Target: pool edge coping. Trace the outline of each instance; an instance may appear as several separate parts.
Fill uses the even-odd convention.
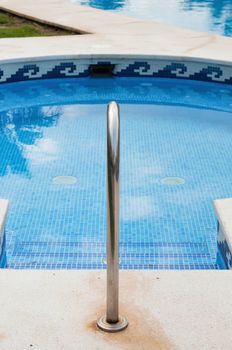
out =
[[[109,11],[101,10],[73,3],[69,0],[42,0],[38,3],[34,3],[30,0],[25,0],[22,4],[17,0],[0,0],[0,8],[13,13],[17,13],[27,18],[31,18],[48,24],[62,27],[68,29],[85,32],[83,35],[77,35],[52,37],[0,39],[0,45],[2,49],[0,53],[0,63],[15,62],[19,60],[39,60],[42,56],[47,59],[60,57],[64,56],[75,57],[108,58],[134,58],[178,59],[184,61],[204,62],[232,66],[232,38],[209,33],[199,32],[159,22],[142,20]],[[43,55],[35,53],[37,45],[43,46]],[[58,50],[57,41],[61,43],[63,49]],[[84,27],[88,25],[92,27],[87,31]],[[9,52],[8,58],[5,51]],[[51,11],[47,11],[50,7]]]

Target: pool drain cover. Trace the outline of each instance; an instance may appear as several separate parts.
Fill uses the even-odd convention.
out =
[[[161,180],[161,182],[162,184],[170,186],[174,186],[181,185],[185,183],[185,180],[183,178],[179,177],[166,177]]]
[[[54,184],[59,185],[73,185],[77,182],[77,178],[73,176],[56,176],[58,177],[54,177],[52,181],[53,181]]]

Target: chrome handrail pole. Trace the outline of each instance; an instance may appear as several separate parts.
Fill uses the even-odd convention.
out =
[[[108,105],[107,112],[107,295],[106,316],[101,317],[98,321],[97,324],[100,329],[110,332],[116,332],[125,329],[128,324],[127,318],[119,316],[119,224],[120,194],[120,183],[119,179],[120,161],[120,112],[118,104],[116,102],[112,102]]]
[[[112,103],[108,105],[107,118],[107,309],[106,318],[107,322],[112,323],[118,322],[118,310],[119,276],[119,247],[118,249],[119,241],[119,194],[120,186],[119,177],[120,155],[120,123],[119,108],[116,103]]]

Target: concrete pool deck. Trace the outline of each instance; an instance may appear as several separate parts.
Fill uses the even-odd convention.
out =
[[[14,39],[1,39],[0,44],[0,60],[18,60],[24,58],[53,57],[74,57],[123,57],[128,56],[139,57],[174,58],[178,57],[187,60],[214,62],[221,62],[231,66],[232,62],[232,39],[227,37],[223,37],[206,33],[197,32],[161,23],[150,21],[144,21],[109,12],[105,16],[105,11],[77,5],[68,0],[43,0],[36,2],[29,0],[22,1],[18,0],[0,0],[0,9],[4,9],[16,14],[20,14],[29,18],[38,20],[44,23],[48,23],[57,25],[63,28],[70,29],[89,34],[83,35],[59,37],[30,38]]]
[[[124,349],[143,350],[193,350],[200,349],[209,350],[216,349],[231,350],[231,343],[232,303],[231,298],[232,276],[229,271],[121,271],[121,313],[126,315],[130,322],[128,329],[119,334],[107,334],[98,330],[95,325],[95,320],[105,312],[105,271],[25,271],[2,270],[0,274],[0,350],[25,350],[29,349],[50,350],[98,350]]]

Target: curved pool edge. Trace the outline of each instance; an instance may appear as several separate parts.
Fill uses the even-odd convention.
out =
[[[124,58],[137,58],[142,59],[147,57],[159,59],[180,59],[184,61],[204,62],[218,64],[231,65],[232,59],[232,38],[202,32],[198,32],[162,23],[150,21],[144,21],[126,16],[122,14],[111,13],[101,10],[75,4],[68,0],[42,0],[38,3],[32,3],[31,0],[25,0],[22,4],[16,0],[0,0],[0,8],[12,12],[17,13],[24,17],[33,18],[38,21],[73,30],[87,33],[89,34],[53,37],[5,39],[0,39],[0,58],[1,62],[23,60],[33,60],[44,57],[48,59],[58,57],[90,57],[95,59],[99,57]]]

